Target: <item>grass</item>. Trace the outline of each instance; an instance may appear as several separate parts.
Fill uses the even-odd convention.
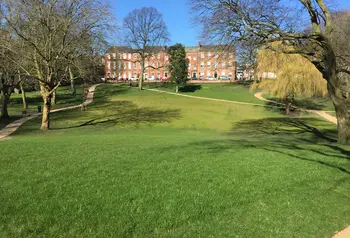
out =
[[[82,102],[82,97],[83,89],[82,85],[77,85],[76,90],[76,95],[74,98],[71,94],[70,86],[59,87],[57,91],[57,101],[56,105],[53,105],[52,109],[65,107],[78,104]],[[20,118],[22,115],[23,108],[21,94],[17,94],[13,93],[10,98],[10,101],[8,105],[8,110],[10,117],[9,119],[0,119],[0,130],[4,127],[15,120]],[[26,93],[26,95],[28,106],[28,112],[37,112],[37,108],[40,104],[41,107],[43,103],[42,97],[40,96],[40,92],[36,91]]]
[[[180,89],[180,93],[196,96],[212,98],[223,99],[227,100],[245,102],[257,104],[264,104],[264,102],[254,97],[254,93],[249,91],[249,85],[238,84],[234,84],[210,84],[196,85],[198,84],[191,85],[187,85]],[[172,84],[153,84],[145,85],[146,87],[155,88],[166,91],[175,92],[175,86]]]
[[[0,234],[5,237],[155,237],[229,237],[327,237],[350,224],[350,207],[349,200],[350,178],[349,147],[334,143],[335,125],[313,118],[290,119],[266,108],[200,100],[147,91],[142,91],[124,86],[102,85],[97,88],[94,103],[88,106],[88,111],[74,110],[52,114],[52,131],[43,133],[38,132],[39,120],[29,121],[8,140],[1,141],[0,176]]]

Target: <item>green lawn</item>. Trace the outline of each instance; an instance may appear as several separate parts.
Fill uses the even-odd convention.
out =
[[[234,84],[208,84],[196,85],[198,84],[190,85],[186,85],[184,88],[180,89],[180,93],[190,95],[204,97],[222,99],[234,101],[246,102],[250,103],[259,104],[265,104],[264,102],[254,97],[254,93],[249,91],[249,85],[238,84]],[[155,88],[166,91],[175,92],[175,86],[172,84],[149,84],[151,85],[144,85],[149,88]]]
[[[38,131],[40,119],[27,122],[9,139],[0,142],[0,181],[0,234],[4,237],[327,237],[350,224],[350,154],[348,146],[341,146],[334,142],[336,126],[315,118],[287,118],[268,108],[194,99],[147,91],[141,91],[126,86],[102,85],[97,88],[94,103],[88,106],[88,111],[73,110],[51,114],[53,130],[45,133]]]
[[[71,94],[70,86],[59,87],[57,91],[57,104],[53,106],[53,109],[58,108],[74,105],[80,104],[82,102],[82,98],[83,86],[81,85],[77,85],[76,90],[76,95],[74,98]],[[0,129],[4,127],[11,122],[21,117],[23,109],[21,94],[17,94],[13,93],[10,98],[10,101],[8,107],[8,111],[11,118],[9,119],[0,119]],[[40,97],[40,92],[36,91],[26,93],[26,95],[28,106],[28,112],[37,112],[38,105],[42,106],[43,102],[41,95]]]

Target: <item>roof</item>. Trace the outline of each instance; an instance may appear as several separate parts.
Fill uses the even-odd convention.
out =
[[[187,53],[208,52],[220,52],[218,51],[227,52],[235,52],[235,47],[231,46],[219,45],[202,45],[198,44],[201,46],[191,46],[185,47],[186,54]],[[136,52],[136,50],[128,46],[112,46],[105,52],[108,53],[131,53]],[[167,50],[167,46],[152,46],[154,47],[149,47],[152,51],[157,52],[163,52]]]

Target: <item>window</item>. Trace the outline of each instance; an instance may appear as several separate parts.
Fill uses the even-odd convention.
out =
[[[112,63],[108,62],[107,67],[109,70],[111,68],[111,64]]]
[[[188,56],[188,59],[191,60],[191,56]]]
[[[111,54],[113,55],[113,59],[116,59],[116,53]]]
[[[160,59],[160,54],[157,54],[157,59]]]
[[[152,78],[154,78],[154,73],[150,74],[152,75]]]
[[[165,58],[166,62],[168,60],[168,56],[166,54]]]
[[[210,77],[211,76],[209,71],[208,73],[207,71],[207,77]]]
[[[126,53],[123,54],[123,59],[126,59]]]
[[[157,73],[157,78],[160,79],[160,73]]]
[[[158,68],[160,68],[160,62],[158,62]]]
[[[211,53],[209,52],[207,55],[208,59],[209,58],[211,57]]]
[[[200,76],[203,77],[204,76],[204,72],[200,72]]]
[[[113,69],[116,69],[116,62],[113,62]]]
[[[225,76],[225,72],[222,72],[221,75],[224,76]]]
[[[219,68],[218,67],[218,65],[217,61],[214,65],[215,69]]]
[[[204,56],[204,53],[201,53],[201,57],[203,60]]]
[[[192,68],[191,67],[191,64],[188,64],[188,69]]]
[[[223,53],[222,57],[225,58],[226,58],[226,53]]]
[[[220,56],[217,54],[215,54],[215,58],[218,58]]]
[[[110,54],[107,54],[107,59],[111,59],[111,58]]]
[[[210,68],[211,66],[211,62],[207,62],[207,68]]]
[[[137,54],[135,52],[133,55],[134,59],[136,59],[137,58]]]
[[[148,66],[148,62],[145,62],[145,68],[149,67]]]
[[[128,62],[128,69],[131,70],[131,62]]]
[[[128,59],[131,59],[131,53],[128,54]]]
[[[229,53],[229,57],[232,58],[233,58],[233,54],[231,53]]]
[[[133,77],[136,78],[137,77],[136,73],[133,73]]]
[[[204,68],[204,62],[202,61],[200,65],[201,68]]]
[[[196,60],[197,59],[195,55],[193,58],[193,60]]]
[[[128,73],[128,78],[131,78],[131,72]]]
[[[154,68],[155,67],[155,63],[153,61],[152,63],[152,67]]]
[[[136,69],[137,67],[137,63],[135,61],[133,64],[133,68]]]
[[[226,66],[225,62],[222,63],[222,68],[225,68]]]

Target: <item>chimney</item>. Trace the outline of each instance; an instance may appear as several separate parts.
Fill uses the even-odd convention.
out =
[[[198,43],[198,48],[201,48],[201,44],[199,40]]]

